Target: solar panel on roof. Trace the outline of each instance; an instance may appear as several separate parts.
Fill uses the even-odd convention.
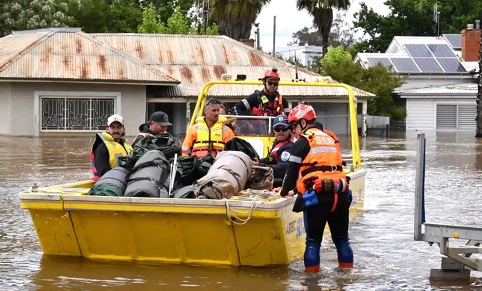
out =
[[[448,45],[444,44],[427,44],[427,46],[436,58],[439,57],[445,57],[454,58],[455,56],[454,52],[450,48]]]
[[[421,71],[419,69],[411,58],[391,58],[390,59],[393,64],[396,71],[400,73],[419,72]]]
[[[392,65],[389,58],[374,57],[372,58],[367,58],[367,60],[370,65],[371,66],[375,66],[379,63],[383,64],[382,65],[387,67]]]
[[[443,34],[444,37],[454,49],[461,49],[462,42],[462,38],[461,34]]]
[[[466,70],[457,58],[437,58],[437,60],[445,71],[446,72],[466,72]]]
[[[411,56],[415,58],[422,57],[433,57],[432,53],[430,51],[425,44],[406,44],[405,47]]]
[[[437,72],[444,72],[444,71],[433,57],[431,58],[414,58],[415,63],[416,63],[422,72],[432,72],[430,73]]]

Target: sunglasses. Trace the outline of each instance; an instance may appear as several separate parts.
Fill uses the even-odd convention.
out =
[[[206,102],[205,106],[207,106],[213,104],[219,104],[219,105],[223,103],[216,99],[210,99]]]
[[[272,82],[270,81],[266,83],[270,86],[277,86],[280,84],[277,82]]]
[[[285,132],[291,129],[289,128],[274,128],[273,130],[276,132],[282,132],[280,131]]]

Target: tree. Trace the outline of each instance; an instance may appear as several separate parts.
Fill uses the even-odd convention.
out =
[[[142,23],[139,25],[138,30],[141,33],[149,33],[172,34],[196,34],[196,28],[190,24],[190,20],[185,14],[181,12],[181,8],[177,7],[171,17],[167,19],[165,24],[157,20],[156,15],[152,2],[143,12]],[[216,24],[212,24],[207,30],[207,33],[213,35],[218,34],[218,28]]]
[[[318,31],[322,36],[322,40],[323,54],[326,54],[328,49],[330,33],[333,22],[333,8],[346,10],[350,6],[349,0],[297,0],[297,8],[300,10],[307,9],[309,13],[314,17],[313,22],[314,26],[318,29]]]
[[[80,1],[76,0],[18,0],[16,1],[1,1],[2,9],[0,15],[0,32],[1,36],[7,35],[13,30],[18,30],[35,29],[49,27],[66,27],[72,25],[74,22],[74,18],[68,15],[69,7],[75,7],[80,5]]]
[[[310,45],[321,46],[322,42],[322,38],[318,31],[310,31],[309,27],[305,27],[300,30],[292,34],[293,43],[292,41],[289,45],[294,45],[296,44],[300,46],[304,46],[306,44]]]
[[[322,65],[323,73],[330,76],[334,79],[338,81],[375,94],[377,98],[368,101],[368,114],[373,115],[390,116],[392,120],[400,120],[406,118],[406,111],[402,108],[395,106],[393,100],[392,93],[393,89],[401,86],[406,80],[398,75],[389,68],[384,67],[380,64],[366,69],[358,62],[353,62],[350,53],[340,47],[334,48],[330,47],[327,53],[322,60]]]
[[[360,11],[354,14],[355,20],[353,23],[355,28],[360,28],[369,39],[357,45],[358,51],[375,52],[385,51],[388,47],[394,36],[436,36],[437,32],[436,23],[433,18],[433,8],[434,0],[388,0],[383,3],[388,6],[391,12],[386,16],[381,15],[368,8],[363,2]],[[447,33],[459,33],[468,23],[472,23],[479,18],[478,14],[482,7],[482,1],[475,1],[437,0],[440,16],[440,34]]]
[[[251,33],[252,25],[261,11],[261,8],[266,4],[270,2],[270,0],[238,0],[234,1],[230,0],[208,0],[206,9],[209,11],[209,15],[219,27],[220,33],[236,40],[245,39],[249,39]]]
[[[352,47],[356,43],[361,41],[359,37],[356,37],[354,33],[355,29],[352,27],[345,21],[346,17],[346,12],[342,13],[338,12],[333,22],[330,35],[330,43],[332,47],[342,46],[346,49]]]

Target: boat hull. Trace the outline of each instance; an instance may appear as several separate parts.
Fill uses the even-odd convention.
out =
[[[44,188],[34,191],[20,192],[21,207],[29,210],[43,253],[47,255],[80,256],[93,259],[163,263],[214,265],[251,266],[285,265],[303,257],[305,236],[302,213],[295,213],[291,211],[295,198],[258,199],[254,200],[240,196],[225,200],[93,196],[85,195],[93,184],[92,180],[78,183]],[[352,216],[359,214],[363,207],[365,171],[361,171],[349,182],[355,196],[351,212]]]

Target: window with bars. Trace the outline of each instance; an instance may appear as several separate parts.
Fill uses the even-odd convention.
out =
[[[108,116],[114,114],[115,104],[115,98],[94,98],[44,97],[40,97],[41,113],[40,127],[42,131],[58,131],[71,130],[80,131],[101,130],[105,129]]]

